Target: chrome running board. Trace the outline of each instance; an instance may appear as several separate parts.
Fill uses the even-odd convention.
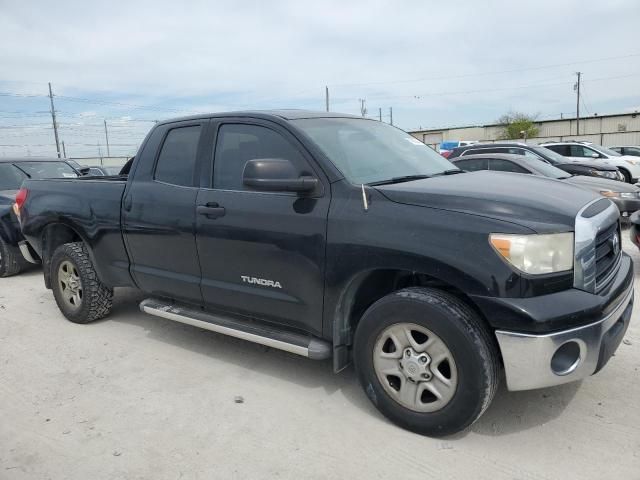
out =
[[[215,315],[188,307],[181,306],[165,301],[153,299],[146,299],[140,303],[140,310],[145,313],[219,333],[292,353],[316,360],[331,358],[331,345],[326,341],[301,334],[278,329],[271,325],[265,325],[255,322],[238,320],[234,318]]]

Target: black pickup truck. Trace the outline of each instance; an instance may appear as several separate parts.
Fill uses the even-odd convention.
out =
[[[445,435],[466,428],[482,414],[494,396],[502,367],[510,390],[534,389],[582,379],[600,370],[614,353],[629,324],[633,302],[632,260],[621,250],[619,212],[612,202],[595,193],[551,179],[500,172],[463,172],[410,135],[380,122],[344,115],[298,111],[270,111],[203,115],[158,123],[148,134],[131,166],[129,176],[26,181],[17,206],[23,233],[44,264],[44,278],[64,315],[73,322],[86,323],[109,314],[114,287],[134,286],[149,294],[140,307],[144,312],[321,360],[331,358],[337,372],[353,361],[366,394],[382,413],[401,426],[427,435]]]

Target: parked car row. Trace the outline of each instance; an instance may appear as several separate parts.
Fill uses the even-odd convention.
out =
[[[541,146],[550,149],[563,156],[574,160],[591,159],[599,163],[604,163],[615,166],[624,176],[626,183],[636,183],[640,177],[640,158],[632,155],[624,155],[614,150],[587,142],[551,142],[541,144]]]
[[[540,159],[563,170],[574,175],[597,176],[636,184],[640,176],[640,147],[634,146],[618,146],[610,148],[604,147],[588,142],[569,141],[571,142],[548,142],[537,145],[531,144],[510,142],[496,143],[484,143],[470,142],[466,145],[461,145],[448,152],[445,156],[451,159],[459,156],[483,153],[500,153],[524,155]]]
[[[489,170],[537,175],[565,181],[568,183],[589,189],[611,199],[618,207],[623,217],[628,217],[633,213],[640,209],[640,188],[623,182],[600,178],[571,174],[539,159],[527,155],[494,153],[480,153],[482,154],[467,155],[450,159],[457,167],[467,171]]]
[[[565,157],[550,149],[537,145],[521,143],[508,143],[481,144],[477,144],[472,146],[460,147],[453,150],[449,157],[451,159],[461,156],[478,154],[499,153],[522,155],[541,160],[550,164],[573,175],[595,176],[615,180],[624,180],[624,175],[613,165],[606,162],[597,162],[590,158],[586,158],[578,159]]]

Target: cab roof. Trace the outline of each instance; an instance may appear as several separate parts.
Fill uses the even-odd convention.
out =
[[[287,121],[292,120],[316,118],[349,118],[371,120],[359,116],[341,113],[296,109],[276,109],[272,110],[255,110],[241,111],[221,112],[195,115],[168,119],[160,122],[158,124],[165,124],[188,120],[194,120],[212,118],[224,118],[228,117],[239,118],[245,117],[250,118],[277,119]]]

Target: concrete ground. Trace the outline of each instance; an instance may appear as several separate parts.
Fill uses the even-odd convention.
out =
[[[447,439],[431,439],[407,432],[393,425],[377,413],[359,387],[352,369],[334,376],[329,362],[320,363],[140,313],[136,306],[141,297],[136,291],[117,290],[114,310],[109,319],[85,326],[68,323],[56,308],[51,292],[44,288],[40,271],[35,270],[13,278],[0,279],[0,479],[250,479],[273,478],[326,479],[582,479],[640,479],[640,323],[638,308],[624,342],[602,373],[581,382],[537,391],[509,393],[502,387],[486,414],[466,432]],[[636,258],[636,276],[640,270],[640,254],[628,241],[624,248]]]

